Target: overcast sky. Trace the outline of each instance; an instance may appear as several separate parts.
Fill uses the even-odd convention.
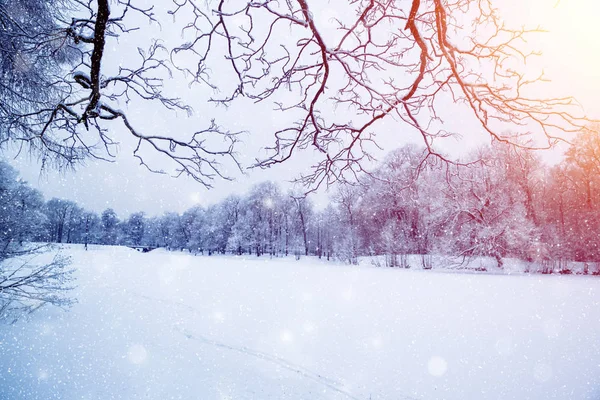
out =
[[[132,155],[132,143],[127,133],[118,123],[110,127],[116,139],[121,142],[119,158],[113,163],[91,161],[74,171],[47,171],[40,176],[40,164],[23,154],[13,159],[11,151],[2,156],[21,171],[21,176],[43,192],[46,198],[59,197],[77,201],[83,207],[99,212],[108,207],[113,207],[122,218],[135,211],[145,211],[152,216],[167,211],[181,212],[196,204],[210,204],[218,201],[229,194],[246,192],[252,184],[265,180],[274,180],[289,188],[286,182],[307,169],[315,159],[313,151],[305,151],[286,163],[267,170],[250,170],[244,175],[232,168],[228,169],[235,181],[215,181],[213,189],[209,190],[188,178],[183,177],[176,179],[148,172]],[[544,56],[532,63],[531,68],[543,68],[552,82],[548,86],[557,96],[572,95],[578,99],[589,114],[600,119],[600,105],[596,99],[600,89],[600,80],[598,71],[600,26],[596,20],[600,10],[595,0],[502,0],[501,4],[506,4],[511,18],[531,26],[541,25],[550,32],[533,39],[530,43],[542,51]],[[272,112],[268,106],[255,106],[241,103],[227,110],[214,108],[205,101],[212,93],[200,86],[188,87],[182,78],[166,83],[167,90],[178,95],[194,107],[194,114],[189,118],[183,113],[172,113],[153,106],[135,104],[130,107],[130,120],[142,131],[190,132],[207,125],[212,118],[228,122],[228,128],[249,131],[242,137],[243,143],[238,149],[242,163],[247,167],[260,152],[260,148],[272,144],[273,127],[286,122],[284,114]],[[457,111],[454,105],[448,104],[444,111],[452,126],[464,133],[462,138],[447,139],[443,142],[444,150],[455,154],[489,140],[486,136],[477,134],[478,128],[465,114]],[[105,72],[113,70],[118,66],[136,62],[135,48],[149,38],[147,30],[110,43],[103,67]],[[378,142],[385,150],[376,154],[381,158],[389,151],[408,142],[418,142],[419,138],[392,118],[386,118],[377,127]],[[168,18],[164,18],[160,30],[142,23],[143,27],[168,40],[179,39],[179,26]],[[318,21],[326,29],[329,18],[337,13],[336,5],[330,2],[320,10]],[[315,199],[318,204],[326,201],[326,194],[322,191]]]

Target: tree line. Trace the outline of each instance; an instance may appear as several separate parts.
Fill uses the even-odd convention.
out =
[[[450,164],[428,156],[426,150],[410,144],[394,151],[358,184],[339,186],[325,209],[316,209],[310,197],[291,192],[284,193],[276,183],[264,182],[255,186],[245,195],[232,195],[217,204],[206,207],[196,206],[182,213],[168,212],[161,216],[149,217],[138,211],[121,220],[113,209],[106,209],[100,214],[85,210],[72,201],[53,198],[45,202],[39,192],[16,178],[18,172],[2,163],[2,234],[4,243],[26,241],[162,247],[200,254],[253,254],[260,256],[311,255],[356,264],[360,256],[384,256],[386,266],[410,267],[408,255],[419,255],[422,268],[430,268],[432,255],[449,255],[467,260],[477,257],[492,257],[500,268],[507,257],[516,258],[535,264],[538,272],[570,272],[570,262],[583,262],[585,274],[597,271],[595,263],[600,261],[597,240],[600,229],[600,144],[597,134],[590,130],[577,138],[558,165],[550,167],[542,162],[536,153],[497,143],[477,149],[471,158],[479,161]]]

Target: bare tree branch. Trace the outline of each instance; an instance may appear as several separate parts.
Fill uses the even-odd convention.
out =
[[[93,0],[85,2],[77,1],[77,8],[71,11],[76,17],[67,22],[63,16],[55,17],[60,23],[36,33],[14,27],[15,32],[35,46],[27,51],[33,56],[37,56],[39,43],[51,43],[70,55],[61,65],[69,65],[69,70],[65,73],[60,71],[60,65],[54,65],[54,74],[42,81],[52,89],[50,96],[39,96],[37,92],[20,95],[14,79],[0,80],[0,92],[4,99],[13,100],[11,107],[0,102],[0,125],[7,134],[0,137],[0,144],[17,143],[41,156],[43,163],[52,162],[59,166],[73,166],[90,157],[109,161],[115,157],[118,144],[113,133],[112,120],[121,120],[126,129],[138,142],[133,154],[145,167],[156,170],[144,160],[148,155],[145,150],[152,150],[162,157],[166,164],[174,167],[174,176],[188,175],[208,188],[215,177],[230,179],[224,172],[228,166],[240,167],[236,157],[235,146],[239,140],[238,133],[222,130],[213,122],[205,129],[187,134],[156,133],[146,134],[140,132],[124,110],[124,106],[135,100],[135,107],[141,106],[139,101],[155,102],[170,110],[191,113],[192,109],[177,98],[165,96],[163,92],[163,79],[171,77],[168,54],[162,42],[154,41],[147,50],[138,49],[140,63],[136,66],[122,65],[115,76],[105,76],[103,69],[106,57],[105,49],[109,40],[116,40],[119,36],[135,30],[127,16],[132,12],[152,22],[156,22],[152,8],[144,8],[134,5],[131,0]],[[221,138],[226,145],[214,147],[215,138]]]
[[[195,32],[195,39],[174,49],[171,56],[174,61],[182,54],[195,58],[198,66],[194,71],[180,63],[178,67],[214,88],[211,64],[221,59],[228,60],[230,77],[237,82],[230,88],[220,88],[226,94],[214,102],[227,105],[242,96],[258,102],[271,101],[276,110],[297,116],[297,122],[274,131],[274,143],[268,156],[257,160],[254,166],[264,168],[284,162],[299,150],[313,148],[321,154],[321,160],[299,181],[313,189],[322,185],[345,180],[363,172],[377,143],[373,135],[381,120],[394,118],[399,121],[398,130],[409,127],[420,133],[430,154],[446,162],[451,162],[435,148],[436,139],[459,134],[447,130],[439,112],[444,102],[462,105],[490,138],[519,147],[547,148],[565,139],[567,134],[580,131],[589,121],[573,98],[532,98],[530,87],[545,80],[543,74],[531,77],[523,66],[527,59],[537,55],[526,42],[527,37],[542,30],[509,27],[501,19],[491,0],[415,0],[404,2],[393,0],[360,0],[348,2],[348,8],[354,12],[336,18],[337,31],[319,24],[312,9],[318,5],[305,0],[281,1],[270,0],[226,2],[222,0],[206,4],[197,0],[174,1],[173,15],[192,15],[183,33]],[[220,66],[218,72],[221,80],[226,70]]]
[[[73,279],[72,275],[74,270],[68,268],[69,258],[56,254],[50,262],[40,262],[35,259],[52,249],[47,245],[39,246],[29,245],[25,247],[19,247],[14,251],[6,247],[0,254],[0,295],[0,319],[12,323],[24,315],[29,314],[48,304],[61,307],[68,307],[76,301],[66,295],[72,288],[71,283]]]

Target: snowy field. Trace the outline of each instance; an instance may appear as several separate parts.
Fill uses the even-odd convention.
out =
[[[367,399],[600,399],[600,278],[576,276],[496,276],[349,266],[312,260],[220,257],[198,257],[159,250],[144,254],[123,247],[94,248],[86,253],[79,247],[68,247],[77,270],[77,304],[67,312],[50,307],[13,326],[0,326],[0,398],[9,400],[140,399],[162,400],[173,399]]]

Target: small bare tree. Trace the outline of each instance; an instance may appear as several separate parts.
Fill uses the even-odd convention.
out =
[[[35,311],[41,307],[48,304],[61,307],[67,307],[75,301],[67,295],[71,288],[73,270],[69,268],[70,262],[68,258],[60,255],[55,255],[50,262],[45,261],[41,262],[35,261],[38,256],[47,255],[50,248],[46,246],[28,246],[13,250],[6,246],[0,253],[0,321],[15,322],[21,317]]]

